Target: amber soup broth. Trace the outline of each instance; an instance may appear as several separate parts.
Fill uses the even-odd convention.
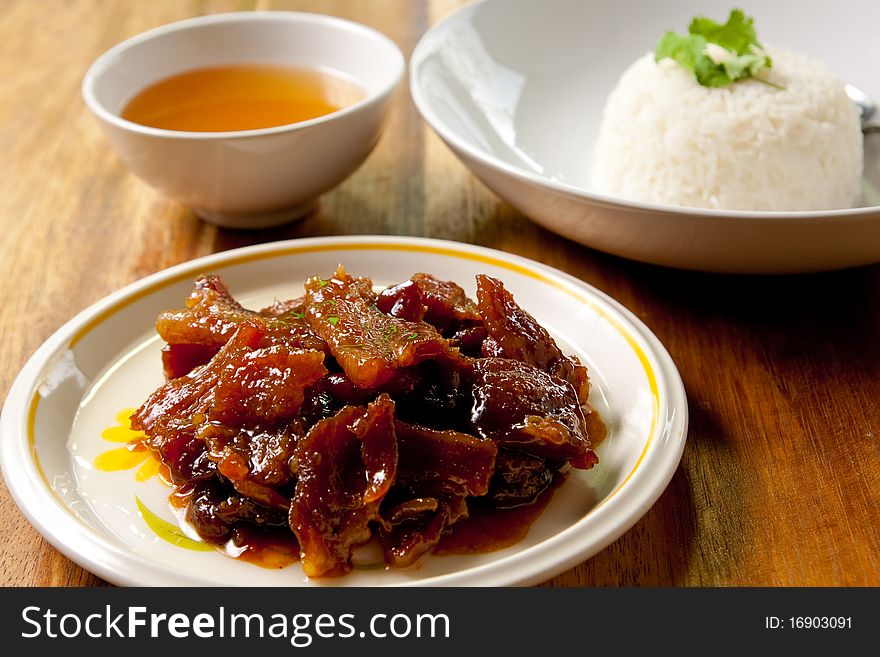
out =
[[[268,65],[237,65],[192,70],[162,80],[143,89],[130,100],[122,112],[122,118],[147,126],[169,130],[207,132],[253,130],[295,123],[326,115],[358,102],[365,96],[364,90],[340,75],[317,70]]]

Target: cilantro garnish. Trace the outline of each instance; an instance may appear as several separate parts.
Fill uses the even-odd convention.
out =
[[[296,310],[292,310],[287,313],[275,319],[276,323],[283,326],[287,326],[295,323],[295,320],[300,320],[304,319],[304,314],[301,312]]]
[[[746,16],[740,9],[733,9],[726,23],[722,25],[706,17],[693,18],[685,37],[669,31],[662,37],[655,50],[655,62],[669,57],[693,73],[700,84],[707,87],[723,87],[737,81],[752,78],[773,86],[778,86],[754,76],[763,69],[772,67],[772,61],[763,50],[762,44],[758,41],[752,18]]]

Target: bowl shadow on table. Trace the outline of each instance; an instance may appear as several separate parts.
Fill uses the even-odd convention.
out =
[[[216,229],[213,251],[221,251],[256,244],[297,238],[344,235],[395,235],[444,239],[486,246],[516,253],[558,266],[560,257],[564,259],[567,252],[581,247],[538,226],[505,203],[498,203],[493,195],[479,187],[460,190],[462,196],[450,199],[448,205],[426,210],[423,188],[406,183],[404,189],[386,189],[379,195],[361,181],[352,180],[343,184],[323,197],[312,212],[297,220],[282,226],[259,230]],[[399,192],[405,192],[404,201],[399,196]]]
[[[731,276],[672,270],[631,262],[584,249],[581,254],[599,266],[603,279],[627,283],[628,305],[649,324],[676,360],[688,393],[690,416],[688,441],[682,463],[666,491],[646,516],[618,541],[573,571],[579,585],[766,585],[784,582],[758,580],[748,566],[761,539],[755,527],[747,505],[754,506],[756,459],[763,453],[751,450],[744,440],[767,432],[760,404],[793,405],[792,417],[807,415],[793,431],[810,431],[810,408],[821,408],[821,388],[830,385],[858,390],[858,381],[871,380],[880,365],[880,353],[876,340],[878,319],[872,303],[880,291],[880,267],[874,266],[836,272],[795,276]],[[751,367],[752,381],[774,396],[770,399],[724,400],[716,367],[739,363]],[[705,368],[705,358],[715,356],[719,346],[731,353]],[[547,583],[551,585],[572,584],[571,573]],[[732,427],[730,416],[739,404],[743,410]],[[712,339],[698,337],[700,331],[712,332]]]
[[[751,375],[760,379],[783,400],[798,402],[816,390],[833,385],[838,393],[849,394],[863,392],[864,381],[874,380],[880,363],[880,345],[876,338],[880,324],[875,300],[880,296],[880,265],[833,272],[780,276],[737,276],[686,272],[628,263],[629,277],[636,296],[648,300],[648,323],[668,349],[678,365],[690,394],[695,391],[688,381],[698,376],[709,385],[716,376],[704,366],[708,356],[717,356],[717,364],[755,368]]]
[[[213,248],[217,252],[252,245],[306,237],[355,235],[391,235],[396,234],[421,235],[425,232],[417,221],[419,213],[414,212],[403,220],[412,224],[404,230],[394,230],[392,209],[371,202],[359,196],[358,190],[342,186],[319,200],[315,208],[307,214],[281,226],[257,230],[217,228]]]
[[[637,311],[668,348],[681,373],[689,396],[691,427],[681,470],[699,486],[692,491],[698,543],[689,550],[697,571],[690,571],[686,583],[763,585],[803,583],[808,572],[768,575],[789,579],[763,580],[748,568],[762,549],[778,550],[781,558],[795,558],[809,543],[809,538],[775,546],[782,530],[772,524],[783,521],[785,502],[802,509],[811,506],[797,483],[778,479],[771,464],[787,462],[789,479],[808,481],[814,474],[814,464],[821,462],[834,469],[849,462],[850,453],[869,449],[864,437],[876,393],[876,373],[880,367],[880,348],[876,339],[879,321],[874,301],[880,292],[880,267],[872,266],[834,272],[793,276],[732,276],[671,270],[609,258],[603,268],[620,270],[628,278]],[[766,499],[765,518],[752,518],[759,494],[778,490],[779,499]],[[837,520],[823,509],[814,514],[818,524]],[[715,573],[715,581],[699,578],[702,572]],[[711,558],[710,569],[703,569],[701,561]],[[829,399],[837,406],[829,410]]]

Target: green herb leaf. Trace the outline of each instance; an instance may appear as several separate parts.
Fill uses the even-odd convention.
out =
[[[300,320],[304,319],[304,315],[301,311],[292,310],[287,313],[281,316],[276,318],[274,321],[276,325],[287,326],[292,325],[296,320]]]
[[[655,62],[667,58],[673,59],[684,67],[692,71],[696,71],[698,65],[701,60],[709,58],[705,55],[706,40],[698,36],[682,36],[668,30],[661,39],[655,50]]]
[[[721,65],[731,80],[737,80],[752,77],[762,68],[768,65],[769,58],[764,55],[754,54],[742,55],[721,63]]]
[[[339,316],[330,316],[326,319],[331,323],[329,324],[333,325],[337,324],[339,320]]]
[[[732,9],[727,22],[723,25],[705,17],[697,17],[692,20],[688,30],[691,35],[700,35],[708,41],[740,55],[749,54],[752,50],[752,46],[761,47],[755,31],[752,18],[746,16],[740,9]]]
[[[772,61],[763,51],[755,31],[752,18],[746,16],[740,9],[733,9],[725,25],[720,24],[706,17],[695,17],[689,26],[688,35],[682,36],[670,31],[661,38],[655,50],[655,60],[672,59],[694,74],[699,84],[709,87],[723,87],[737,81],[755,77],[762,69],[772,67]],[[727,51],[723,60],[718,57],[712,58],[706,51],[710,43]]]

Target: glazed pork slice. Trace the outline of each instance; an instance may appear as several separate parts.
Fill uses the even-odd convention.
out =
[[[218,348],[223,346],[237,329],[240,323],[256,314],[242,307],[231,295],[219,276],[211,275],[197,278],[182,310],[162,312],[156,321],[156,329],[160,336],[169,344],[195,344]]]
[[[575,468],[588,469],[599,461],[592,450],[583,410],[571,383],[521,361],[504,358],[484,358],[471,361],[470,381],[473,397],[471,424],[477,436],[496,442],[500,447],[518,450],[537,457],[558,461],[570,461]]]
[[[411,321],[425,321],[433,325],[444,335],[451,329],[458,329],[465,324],[482,321],[476,305],[459,285],[453,282],[440,280],[429,274],[417,273],[408,280],[386,289],[379,295],[378,302],[379,309],[390,315]]]
[[[245,524],[261,527],[285,527],[287,523],[287,509],[269,508],[237,492],[228,484],[217,479],[196,482],[179,496],[186,500],[185,517],[201,538],[212,544],[223,544],[232,537],[236,527]]]
[[[288,423],[247,427],[229,427],[216,422],[205,422],[196,427],[195,436],[203,442],[211,460],[217,464],[218,471],[232,483],[247,481],[262,486],[276,488],[286,488],[292,483],[294,474],[291,467],[297,443],[304,434],[302,422],[295,420]]]
[[[207,363],[231,337],[244,321],[261,321],[265,329],[264,344],[283,344],[290,347],[308,350],[327,351],[326,344],[311,331],[305,320],[301,299],[277,301],[271,306],[259,312],[246,309],[233,298],[218,275],[197,277],[184,309],[160,313],[156,323],[157,332],[168,343],[163,350],[163,368],[168,379],[185,375],[195,367]]]
[[[198,425],[197,415],[203,421],[215,421],[232,426],[243,426],[264,422],[278,422],[296,417],[303,400],[304,390],[326,375],[323,352],[297,349],[282,345],[261,346],[266,335],[265,325],[252,318],[242,322],[229,341],[208,364],[196,369],[188,375],[171,380],[154,392],[132,417],[132,427],[151,435],[170,418],[191,418]]]
[[[421,321],[413,322],[390,316],[380,311],[376,304],[377,299],[369,279],[350,277],[341,266],[331,279],[311,278],[306,282],[305,317],[312,331],[327,343],[332,354],[350,380],[358,387],[375,390],[390,380],[398,369],[412,366],[447,353],[449,349],[448,341],[441,336],[433,326]]]
[[[254,439],[269,431],[279,439],[289,433],[289,424],[296,421],[307,389],[327,374],[323,352],[295,349],[279,344],[261,348],[266,332],[260,320],[252,318],[242,322],[230,339],[207,364],[196,368],[191,373],[171,380],[156,390],[132,416],[132,427],[147,434],[150,446],[157,451],[177,482],[208,474],[215,469],[203,462],[206,458],[221,465],[232,479],[243,479],[253,470],[261,470],[257,461],[268,456],[260,456],[256,445],[247,444],[235,450],[235,440]],[[269,483],[271,475],[257,477]]]
[[[400,461],[398,475],[398,485],[418,495],[437,496],[481,496],[487,493],[494,468],[497,448],[493,442],[452,430],[438,430],[397,420],[395,423],[399,447]]]
[[[398,503],[382,513],[379,528],[379,540],[383,550],[385,562],[395,568],[406,568],[411,567],[434,550],[445,532],[460,520],[467,517],[468,511],[466,500],[462,497],[441,498],[431,497],[420,497]]]
[[[369,540],[372,534],[370,524],[379,518],[379,505],[396,478],[397,452],[393,419],[394,405],[384,394],[367,407],[346,406],[332,417],[318,422],[298,444],[296,454],[298,479],[289,517],[289,523],[299,542],[303,570],[310,577],[344,574],[351,569],[351,557],[353,548]]]
[[[553,481],[558,463],[529,455],[512,449],[498,449],[495,470],[487,498],[496,508],[511,508],[533,503],[538,497]]]
[[[484,354],[488,356],[500,356],[533,365],[546,372],[571,383],[581,403],[586,403],[589,396],[590,384],[586,368],[574,359],[565,356],[549,333],[528,312],[521,308],[499,280],[482,274],[477,276],[477,303],[489,337],[484,346]]]
[[[219,351],[219,347],[211,345],[179,343],[177,344],[167,344],[162,348],[161,355],[163,371],[167,380],[186,375],[197,367],[208,363],[215,354]]]

